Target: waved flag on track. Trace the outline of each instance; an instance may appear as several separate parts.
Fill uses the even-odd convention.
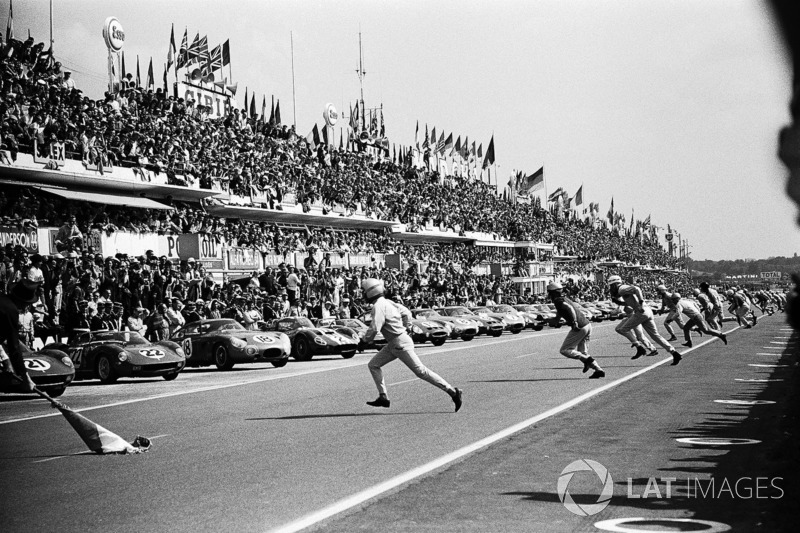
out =
[[[532,174],[522,177],[520,177],[518,185],[518,194],[526,194],[536,192],[544,187],[544,174],[543,167]]]

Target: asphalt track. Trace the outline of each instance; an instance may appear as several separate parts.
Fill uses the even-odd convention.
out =
[[[720,417],[734,433],[737,421],[769,406],[746,407],[714,404],[712,399],[749,398],[780,383],[733,382],[792,370],[784,367],[751,367],[746,364],[791,357],[781,317],[763,319],[755,330],[734,332],[727,350],[718,340],[692,350],[677,368],[663,355],[631,361],[631,348],[605,323],[595,327],[591,349],[609,374],[604,380],[588,380],[578,364],[556,353],[567,330],[546,330],[418,349],[425,364],[465,391],[465,406],[455,415],[447,395],[416,378],[399,362],[385,367],[393,408],[374,410],[363,403],[376,395],[365,365],[371,354],[291,364],[279,370],[267,365],[244,365],[229,373],[189,370],[170,383],[156,380],[128,380],[109,387],[86,381],[68,389],[62,401],[129,441],[138,434],[155,438],[150,453],[130,456],[90,456],[70,426],[43,401],[0,397],[0,521],[3,531],[289,531],[307,528],[335,531],[524,531],[593,530],[596,520],[626,516],[693,516],[693,506],[712,504],[716,521],[743,523],[739,517],[719,516],[720,501],[624,499],[626,477],[634,477],[634,492],[642,493],[641,479],[662,475],[662,468],[684,468],[675,477],[698,468],[711,473],[720,452],[678,444],[673,438],[694,432],[706,436]],[[594,518],[573,516],[560,503],[554,487],[563,467],[581,457],[605,464],[617,484],[611,504]],[[591,486],[574,500],[586,503],[593,498]],[[711,465],[692,461],[696,452]]]

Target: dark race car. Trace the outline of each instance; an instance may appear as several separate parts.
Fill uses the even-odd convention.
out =
[[[433,309],[415,309],[411,311],[415,319],[440,323],[444,327],[448,330],[450,339],[455,339],[460,338],[465,341],[470,341],[478,334],[479,326],[479,322],[463,317],[453,317],[443,315]]]
[[[347,333],[348,329],[355,332],[359,337],[360,340],[358,349],[361,353],[366,349],[370,349],[374,348],[378,349],[386,344],[387,342],[383,335],[378,331],[373,341],[365,345],[364,340],[368,327],[363,321],[352,318],[340,319],[342,318],[325,318],[323,319],[316,319],[312,322],[318,327],[328,327],[333,329],[340,333]]]
[[[34,353],[21,343],[20,348],[22,350],[24,363],[29,375],[38,388],[52,397],[57,397],[63,394],[66,388],[73,380],[75,376],[75,369],[71,359],[64,351],[47,348]],[[0,392],[7,393],[28,393],[21,388],[21,384],[8,373],[0,371]]]
[[[104,384],[112,383],[121,377],[152,377],[159,376],[168,381],[175,379],[184,367],[186,362],[183,351],[176,343],[168,341],[152,343],[136,332],[103,330],[83,333],[68,345],[57,343],[44,347],[59,349],[68,353],[75,367],[77,379],[87,379],[98,378]]]
[[[270,362],[274,367],[282,367],[287,364],[291,348],[289,338],[281,333],[269,331],[249,331],[235,320],[227,319],[212,319],[193,322],[176,331],[170,339],[175,342],[180,343],[186,355],[187,366],[208,366],[215,364],[219,370],[229,370],[236,364],[260,361]]]
[[[414,343],[423,344],[429,341],[435,346],[440,346],[445,343],[449,335],[448,330],[440,323],[425,319],[418,319],[412,318],[408,329],[408,333]],[[368,324],[371,322],[371,314],[368,312],[358,318]]]
[[[349,328],[345,331],[338,331],[330,327],[317,327],[306,317],[284,317],[270,322],[267,327],[272,330],[278,331],[287,335],[291,342],[291,353],[295,360],[302,361],[309,361],[316,355],[340,355],[346,359],[353,357],[357,350],[361,339],[355,331]]]

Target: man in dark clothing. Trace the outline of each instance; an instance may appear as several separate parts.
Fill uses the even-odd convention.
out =
[[[581,310],[580,306],[563,295],[563,287],[558,283],[550,283],[547,287],[548,295],[555,306],[558,317],[563,318],[571,329],[561,347],[560,352],[565,357],[579,360],[584,364],[583,373],[587,372],[591,368],[594,372],[589,379],[597,379],[605,377],[605,372],[588,353],[588,342],[590,338],[592,326]]]
[[[199,321],[203,318],[196,312],[196,304],[192,302],[188,302],[184,307],[181,312],[185,320],[185,324],[189,324],[193,322]]]
[[[24,279],[14,285],[7,295],[0,294],[0,344],[5,344],[10,363],[10,368],[3,368],[4,371],[12,371],[21,379],[23,389],[28,392],[33,392],[35,385],[30,377],[24,364],[23,354],[20,349],[19,332],[19,309],[36,301],[40,284]]]

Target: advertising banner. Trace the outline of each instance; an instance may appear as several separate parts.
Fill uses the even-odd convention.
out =
[[[0,246],[4,247],[8,244],[15,246],[20,245],[29,253],[40,253],[39,241],[38,236],[38,232],[36,228],[26,229],[10,226],[0,226]]]
[[[261,269],[261,253],[256,249],[250,248],[231,247],[228,251],[229,270],[257,271]]]
[[[214,238],[205,235],[191,234],[183,234],[179,236],[180,247],[179,251],[181,259],[185,260],[192,257],[207,269],[224,269],[224,264],[222,250],[222,244],[217,242]]]

